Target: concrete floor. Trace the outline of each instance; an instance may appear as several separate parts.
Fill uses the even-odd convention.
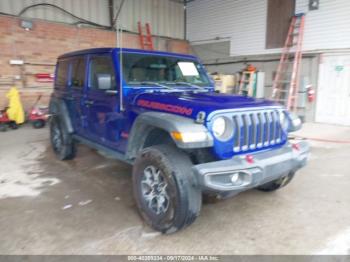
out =
[[[138,215],[132,195],[131,180],[131,167],[117,161],[106,159],[87,147],[79,146],[78,157],[74,161],[62,162],[56,160],[49,146],[47,129],[35,130],[30,127],[23,127],[18,130],[0,133],[0,254],[7,254],[350,254],[350,144],[312,142],[312,152],[308,166],[300,172],[291,184],[282,190],[272,193],[265,193],[253,190],[241,194],[231,199],[203,206],[200,216],[194,224],[185,230],[172,235],[161,235],[151,230],[144,224]],[[322,125],[308,124],[299,135],[346,140],[350,140],[350,128]]]

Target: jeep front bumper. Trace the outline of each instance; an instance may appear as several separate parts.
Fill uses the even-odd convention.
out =
[[[240,155],[228,160],[224,160],[196,165],[193,168],[199,185],[204,192],[226,193],[224,195],[232,195],[249,189],[254,188],[266,183],[285,176],[296,171],[306,165],[309,151],[309,144],[305,141],[294,141],[294,145],[289,143],[280,148],[252,154],[247,159],[247,155]]]

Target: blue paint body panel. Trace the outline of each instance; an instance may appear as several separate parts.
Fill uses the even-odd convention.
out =
[[[258,108],[281,107],[277,104],[268,100],[251,98],[237,95],[221,94],[214,92],[214,82],[210,81],[209,86],[203,86],[204,90],[197,90],[186,85],[180,85],[173,89],[166,89],[151,85],[129,86],[122,80],[122,88],[118,85],[118,94],[111,95],[97,90],[92,90],[89,84],[89,62],[91,57],[102,56],[108,56],[112,59],[117,83],[120,83],[120,73],[119,56],[120,48],[99,48],[73,52],[59,56],[58,61],[70,61],[77,57],[84,57],[87,67],[85,78],[85,85],[79,90],[74,90],[68,80],[66,88],[60,88],[55,84],[54,96],[60,97],[67,102],[77,133],[83,137],[122,153],[126,152],[128,141],[128,136],[135,120],[139,114],[149,111],[165,112],[183,116],[195,120],[199,112],[205,112],[206,117],[205,124],[211,133],[211,121],[217,112],[222,112]],[[200,63],[199,59],[195,56],[165,52],[130,49],[122,49],[123,53],[147,54],[154,56],[169,56],[193,61]],[[220,159],[228,159],[234,155],[232,148],[233,138],[225,143],[215,140],[214,142],[213,153]],[[278,147],[284,144],[287,139],[286,133],[282,142],[263,149],[266,150]],[[120,111],[120,89],[123,93],[123,106],[125,110]],[[85,106],[90,101],[95,103],[91,106]],[[73,96],[73,100],[68,101],[67,96]],[[249,150],[243,153],[251,153],[257,150]]]

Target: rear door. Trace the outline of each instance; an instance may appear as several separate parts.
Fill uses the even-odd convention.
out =
[[[80,135],[86,136],[87,121],[86,120],[86,112],[84,102],[84,91],[86,84],[86,57],[82,56],[78,56],[70,59],[70,66],[69,85],[70,95],[69,99],[71,100],[69,104],[71,115],[72,122],[75,132]]]
[[[55,88],[55,92],[64,100],[69,112],[69,115],[75,132],[81,134],[83,127],[83,108],[82,104],[83,98],[83,92],[85,76],[85,70],[84,57],[77,57],[73,58],[69,58],[59,59],[56,73]]]
[[[90,138],[95,141],[109,147],[118,148],[118,143],[120,140],[120,130],[122,126],[122,115],[119,109],[119,93],[118,93],[116,77],[114,66],[111,54],[99,54],[97,55],[90,55],[88,65],[88,84],[86,92],[86,98],[84,102],[86,108],[87,114],[88,130]]]

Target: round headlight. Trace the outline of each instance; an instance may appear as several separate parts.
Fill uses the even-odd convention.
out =
[[[287,131],[289,123],[289,121],[287,117],[286,116],[285,112],[281,112],[280,115],[280,124],[283,130],[286,131]]]
[[[226,141],[230,139],[233,135],[234,133],[233,122],[228,119],[229,118],[223,117],[218,117],[213,120],[212,129],[214,136],[218,139],[222,141]]]
[[[224,118],[222,117],[217,117],[213,122],[212,128],[213,132],[216,137],[220,137],[224,134],[226,126],[226,122]]]

